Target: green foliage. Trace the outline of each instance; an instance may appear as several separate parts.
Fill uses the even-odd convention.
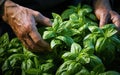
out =
[[[13,38],[12,40],[9,40],[9,37],[7,33],[0,37],[0,65],[3,75],[54,75],[120,75],[117,71],[113,71],[118,69],[107,68],[117,59],[120,52],[120,41],[119,37],[120,37],[117,33],[117,31],[114,24],[107,24],[105,25],[101,28],[98,27],[98,25],[96,17],[92,11],[91,7],[87,5],[83,5],[79,4],[78,6],[71,6],[67,9],[60,15],[56,13],[52,13],[53,17],[53,25],[50,27],[46,27],[38,29],[39,33],[42,34],[43,39],[44,39],[50,44],[51,48],[54,51],[47,53],[33,53],[26,49],[17,38]]]

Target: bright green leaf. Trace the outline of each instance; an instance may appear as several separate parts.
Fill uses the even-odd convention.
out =
[[[106,46],[107,39],[103,37],[101,37],[97,39],[95,47],[96,52],[98,52],[98,53],[104,50]]]
[[[61,41],[59,40],[53,39],[50,44],[50,45],[52,49],[56,46],[61,44]]]
[[[56,35],[54,31],[45,31],[43,35],[43,39],[49,39],[55,37]]]
[[[79,55],[76,53],[67,52],[63,54],[62,57],[64,60],[75,60],[75,58]]]
[[[74,42],[72,38],[68,36],[59,36],[55,38],[58,39],[66,43],[66,45],[71,46],[72,43]]]
[[[120,75],[120,73],[119,73],[115,71],[109,71],[105,72],[98,75]]]
[[[71,53],[80,53],[81,49],[82,49],[80,45],[79,44],[74,42],[73,44],[72,42],[71,49]]]
[[[68,19],[71,14],[75,13],[75,10],[73,9],[68,9],[64,11],[61,16],[62,16],[62,19]]]

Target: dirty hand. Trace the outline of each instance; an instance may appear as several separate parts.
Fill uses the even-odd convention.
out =
[[[95,10],[94,10],[97,17],[100,21],[99,26],[100,24],[100,28],[101,27],[109,22],[111,22],[117,26],[115,27],[119,30],[117,31],[120,31],[120,15],[116,12],[111,9],[110,5],[109,0],[97,0],[94,2],[94,6]]]
[[[27,48],[33,52],[44,52],[46,50],[50,50],[50,48],[49,44],[44,41],[41,37],[41,36],[38,32],[36,26],[37,23],[42,23],[42,24],[47,26],[51,26],[51,22],[50,19],[47,18],[38,12],[31,9],[26,8],[19,5],[11,1],[6,1],[4,7],[4,11],[3,20],[9,24],[15,33],[16,35]]]

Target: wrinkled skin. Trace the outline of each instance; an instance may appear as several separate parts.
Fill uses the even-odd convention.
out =
[[[51,26],[51,22],[50,19],[49,19],[38,12],[31,9],[26,8],[16,4],[11,1],[6,1],[4,7],[4,11],[3,20],[9,24],[15,33],[16,35],[27,48],[33,52],[40,52],[49,51],[51,50],[49,44],[44,41],[41,37],[41,36],[38,32],[36,26],[37,23],[41,23],[42,25]]]
[[[51,50],[49,44],[44,41],[41,37],[41,36],[37,31],[36,24],[38,23],[42,23],[42,24],[47,26],[51,26],[51,23],[49,19],[38,12],[31,9],[29,9],[25,7],[23,7],[11,1],[6,1],[4,7],[5,10],[4,11],[3,20],[9,24],[17,36],[26,47],[30,50],[34,52],[42,52],[48,50],[50,51]],[[109,22],[113,22],[116,26],[116,27],[120,32],[120,15],[111,9],[109,2],[109,0],[94,0],[94,4],[93,2],[95,14],[100,21],[100,27],[101,27],[107,23]]]
[[[100,20],[99,25],[101,27],[106,24],[110,22],[111,22],[117,26],[115,27],[119,30],[117,31],[120,31],[120,15],[116,12],[111,9],[110,5],[109,0],[95,0],[94,2],[94,6],[95,10],[94,10],[96,15],[99,20]]]

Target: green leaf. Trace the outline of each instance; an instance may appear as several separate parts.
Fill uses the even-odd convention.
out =
[[[52,75],[54,74],[46,73],[42,73],[42,75]]]
[[[25,72],[26,69],[27,71],[26,64],[26,60],[24,60],[21,65],[21,69]]]
[[[20,52],[20,49],[22,48],[15,49],[17,48],[13,48],[13,49],[8,50],[8,53],[15,53]]]
[[[82,65],[81,64],[76,62],[74,62],[70,63],[70,65],[68,66],[68,70],[67,71],[71,74],[69,75],[73,75],[78,72],[82,69]]]
[[[103,26],[102,29],[102,31],[103,29],[106,37],[110,37],[116,34],[117,32],[117,31],[114,24],[107,24]]]
[[[56,33],[60,34],[64,34],[62,33],[67,30],[67,27],[71,26],[69,24],[71,23],[67,21],[65,21],[61,23],[60,22],[59,27],[56,31]]]
[[[59,25],[62,23],[62,19],[61,16],[55,13],[52,13],[52,15],[54,19],[53,24],[52,22],[52,27],[54,31],[57,31],[59,29]]]
[[[120,73],[119,73],[115,71],[109,71],[105,72],[98,75],[120,75]]]
[[[34,65],[33,61],[31,59],[27,59],[29,60],[26,60],[26,70],[27,70],[33,67]]]
[[[81,32],[84,32],[87,28],[88,30],[88,23],[82,26],[78,29],[80,33]]]
[[[98,37],[99,36],[93,33],[90,34],[88,34],[88,35],[84,37],[83,42],[87,41],[86,42],[87,45],[87,42],[92,42],[90,43],[94,45],[95,44]]]
[[[35,58],[34,56],[34,60],[35,68],[39,68],[39,61],[36,56]]]
[[[2,56],[6,53],[5,52],[4,48],[0,48],[0,56]]]
[[[24,47],[23,48],[23,52],[27,60],[28,59],[34,57],[36,57],[36,55],[30,51],[28,50]]]
[[[12,39],[9,44],[9,48],[17,48],[21,46],[22,45],[20,41],[20,40],[17,39],[19,38],[12,38]]]
[[[52,49],[56,46],[62,44],[60,40],[53,39],[50,44],[50,45]]]
[[[87,52],[92,53],[94,52],[94,44],[92,39],[86,39],[83,41],[84,49],[90,50]]]
[[[71,46],[72,43],[74,42],[72,38],[68,36],[59,36],[55,38],[58,39],[66,43],[66,45]]]
[[[61,21],[62,23],[62,19],[60,15],[56,13],[52,13],[52,15],[54,19],[58,19],[60,23]]]
[[[9,57],[9,58],[5,60],[5,62],[2,67],[2,71],[8,70],[11,66],[13,68],[15,65],[15,63],[16,65],[18,61],[20,61],[24,60],[25,56],[22,54],[14,54]]]
[[[79,71],[79,72],[74,75],[90,75],[89,71],[84,67]]]
[[[74,22],[78,21],[79,18],[77,14],[73,13],[75,14],[71,14],[70,17],[70,21]]]
[[[53,28],[51,27],[46,27],[45,29],[49,31],[53,31]]]
[[[94,55],[90,56],[91,61],[90,59],[90,64],[93,68],[94,67],[100,64],[103,64],[101,59],[98,57]]]
[[[82,49],[80,45],[74,42],[73,44],[72,42],[71,49],[71,53],[80,53],[81,49]]]
[[[69,60],[67,61],[66,61],[61,65],[60,66],[57,70],[55,75],[61,75],[65,72],[67,72],[69,65],[74,61]],[[67,74],[69,75],[68,72]],[[64,74],[66,75],[66,73]]]
[[[114,36],[110,38],[116,45],[120,45],[120,38],[119,40],[117,36]]]
[[[105,71],[105,68],[103,64],[100,64],[96,65],[93,69],[93,71],[97,73],[97,74],[101,73]]]
[[[90,7],[91,6],[86,5],[83,5],[82,8],[83,9],[79,9],[78,14],[80,16],[84,16],[93,11],[92,10]]]
[[[94,72],[98,74],[104,72],[105,70],[104,64],[103,64],[101,59],[98,57],[94,55],[90,56],[90,64],[89,62],[88,66],[91,70],[92,68]]]
[[[26,71],[27,75],[41,75],[41,69],[38,69],[32,68]]]
[[[76,59],[76,61],[81,63],[82,64],[86,64],[90,63],[90,58],[89,54],[85,53],[80,53]]]
[[[112,42],[110,40],[106,42],[108,43],[104,45],[106,45],[106,49],[101,52],[101,54],[100,54],[103,59],[103,61],[107,63],[107,64],[111,64],[113,61],[115,57],[116,47],[113,43],[112,45]]]
[[[99,53],[105,49],[106,45],[107,39],[103,37],[99,37],[101,38],[98,38],[97,43],[96,41],[95,49],[97,53]]]
[[[69,36],[73,36],[78,35],[81,33],[76,29],[68,29],[68,32],[67,30],[65,34]]]
[[[46,63],[41,65],[41,69],[43,72],[47,72],[53,68],[54,66],[54,64],[52,63]]]
[[[97,21],[97,20],[96,16],[92,13],[91,13],[87,15],[91,20],[96,21]]]
[[[25,60],[22,62],[21,69],[22,69],[22,73],[23,75],[27,73],[29,73],[29,70],[31,70],[35,66],[33,62],[31,59]],[[28,72],[27,72],[28,71]]]
[[[9,42],[9,38],[8,33],[3,34],[0,38],[0,47],[2,47],[6,48],[8,46]]]
[[[64,11],[61,16],[63,20],[64,19],[68,19],[71,14],[75,13],[75,10],[73,9],[68,9]]]
[[[53,31],[45,31],[44,30],[43,39],[47,39],[54,38],[56,35],[57,34]]]
[[[65,61],[68,60],[75,60],[78,55],[78,53],[75,53],[67,52],[63,54],[62,57]]]
[[[103,35],[103,31],[97,26],[88,26],[89,30],[93,33],[96,33],[100,35]]]

